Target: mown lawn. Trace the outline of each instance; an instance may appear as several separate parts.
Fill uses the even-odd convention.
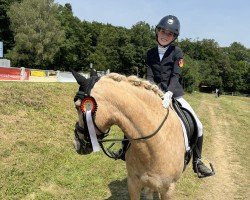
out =
[[[101,152],[85,156],[80,156],[74,151],[72,142],[74,125],[77,118],[73,103],[73,98],[78,88],[77,84],[61,83],[38,83],[0,82],[0,182],[0,199],[67,199],[65,200],[78,199],[94,200],[98,199],[121,200],[128,199],[128,195],[126,183],[126,171],[124,162],[111,160]],[[182,197],[188,196],[190,200],[195,196],[199,185],[196,177],[189,168],[184,174],[177,186],[177,193]],[[245,160],[244,152],[249,149],[244,139],[238,141],[239,149],[236,149],[242,157],[242,164],[249,166],[249,159]],[[242,124],[247,123],[249,126],[249,111],[235,110],[228,110],[230,115],[236,112],[243,112],[239,119]],[[196,109],[199,105],[199,100],[202,95],[208,95],[210,94],[198,94],[188,95],[187,98]],[[233,101],[240,105],[240,101],[250,101],[246,98],[236,97],[228,97],[229,100],[221,101],[223,108],[227,109],[227,104]],[[244,144],[244,148],[239,148]],[[244,131],[249,129],[243,128]]]

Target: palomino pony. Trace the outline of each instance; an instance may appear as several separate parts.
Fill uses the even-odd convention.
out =
[[[146,188],[148,200],[153,198],[153,192],[158,192],[162,200],[169,199],[175,183],[180,177],[183,171],[185,151],[184,140],[182,127],[180,121],[170,105],[168,109],[163,108],[161,101],[163,93],[157,86],[133,76],[127,77],[114,73],[109,74],[100,78],[94,77],[87,79],[72,70],[73,74],[80,86],[79,90],[75,98],[75,105],[79,116],[79,120],[76,125],[75,136],[75,147],[78,153],[83,154],[87,154],[93,152],[93,146],[90,142],[89,130],[87,126],[85,111],[90,110],[92,114],[93,125],[100,142],[103,137],[105,132],[113,125],[118,125],[130,142],[130,145],[126,153],[126,161],[128,188],[131,200],[136,200],[140,199],[141,189]]]

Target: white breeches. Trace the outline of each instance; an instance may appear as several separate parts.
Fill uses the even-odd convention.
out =
[[[190,111],[194,117],[196,121],[198,128],[198,137],[201,137],[203,134],[203,126],[199,119],[190,105],[184,98],[180,97],[175,99],[183,106],[181,107],[183,107]]]

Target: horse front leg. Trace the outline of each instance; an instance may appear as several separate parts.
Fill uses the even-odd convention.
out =
[[[174,190],[175,189],[175,185],[173,182],[171,185],[160,192],[161,200],[168,200],[172,199]]]
[[[140,182],[137,178],[133,177],[128,177],[127,180],[128,185],[128,189],[130,197],[130,200],[140,200],[141,189],[142,189]]]

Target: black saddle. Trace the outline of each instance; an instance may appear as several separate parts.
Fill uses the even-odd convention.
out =
[[[190,151],[186,152],[185,157],[185,166],[188,164],[191,158],[192,154],[193,151],[197,142],[198,136],[198,129],[197,124],[194,117],[189,110],[186,109],[174,98],[173,97],[172,104],[174,108],[174,109],[182,121],[185,127],[187,133],[188,141],[190,147]]]

